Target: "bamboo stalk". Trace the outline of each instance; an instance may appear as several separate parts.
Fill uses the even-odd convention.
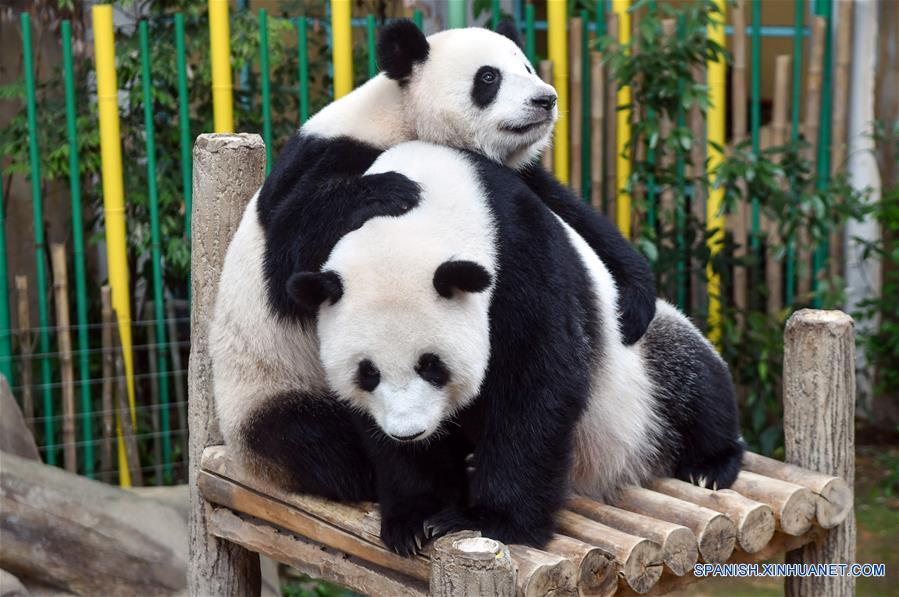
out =
[[[581,49],[583,41],[583,20],[579,17],[569,18],[569,46],[570,128],[570,186],[576,195],[580,195],[582,187],[582,131],[583,125],[582,71],[583,67]]]
[[[539,66],[539,73],[542,80],[552,86],[553,80],[553,65],[551,61],[547,60],[541,60]],[[551,143],[545,150],[541,158],[541,162],[544,168],[549,172],[553,172],[553,147]]]
[[[131,410],[128,400],[127,381],[122,344],[118,325],[113,327],[112,341],[113,351],[115,355],[115,377],[116,381],[115,402],[118,423],[121,430],[121,439],[123,443],[126,461],[131,483],[134,486],[142,486],[143,482],[141,473],[135,429],[130,414]],[[112,312],[113,318],[117,317],[113,308]]]
[[[591,152],[590,168],[591,178],[591,204],[597,211],[601,211],[603,202],[605,181],[603,175],[603,166],[605,157],[603,140],[605,120],[605,107],[604,103],[605,91],[605,77],[601,53],[592,51],[590,55],[591,65],[591,134],[590,138]]]
[[[63,436],[64,466],[67,471],[77,474],[77,458],[76,447],[74,374],[68,296],[68,287],[65,245],[53,243],[51,247],[51,260],[53,279],[54,300],[56,309],[57,341],[60,357],[63,415],[62,426]]]
[[[733,128],[733,145],[740,144],[747,136],[747,99],[746,76],[746,54],[747,40],[746,35],[745,0],[737,0],[732,12],[733,22],[732,52],[733,58],[731,108]],[[739,261],[745,260],[747,253],[749,216],[746,202],[738,200],[735,212],[730,219],[734,245],[734,257]],[[734,304],[737,310],[738,325],[743,326],[743,313],[748,305],[748,273],[745,266],[737,265],[733,270]]]
[[[32,366],[33,340],[31,336],[31,326],[28,290],[28,278],[23,275],[16,275],[15,280],[17,303],[18,329],[17,335],[20,349],[22,388],[22,399],[23,417],[30,432],[34,434],[35,430],[34,419],[33,374]]]
[[[102,424],[101,465],[101,479],[108,484],[112,481],[113,454],[113,436],[115,432],[113,402],[115,366],[115,359],[113,341],[113,329],[116,324],[113,315],[111,296],[111,288],[105,284],[101,289],[102,331],[102,388],[101,392],[102,400],[101,408],[103,413]]]

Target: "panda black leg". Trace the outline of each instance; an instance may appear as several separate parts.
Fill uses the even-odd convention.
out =
[[[332,396],[297,392],[273,397],[249,419],[243,430],[242,436],[254,469],[261,474],[270,476],[281,485],[294,492],[317,495],[329,499],[344,501],[374,500],[376,496],[373,470],[353,421],[354,413]]]

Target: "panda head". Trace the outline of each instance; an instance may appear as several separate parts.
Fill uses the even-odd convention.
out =
[[[390,24],[383,31],[378,43],[378,61],[387,77],[398,81],[403,91],[404,108],[418,139],[474,151],[514,168],[521,168],[533,161],[548,144],[558,112],[556,105],[557,94],[552,86],[542,81],[517,43],[515,27],[505,22],[497,33],[481,28],[450,29],[426,37],[411,21],[401,20]]]
[[[488,293],[493,278],[484,267],[471,261],[447,260],[427,273],[412,262],[394,263],[388,270],[379,256],[356,254],[342,264],[340,257],[329,259],[329,267],[338,266],[341,271],[295,273],[288,282],[288,294],[304,308],[318,310],[318,331],[321,358],[329,387],[342,399],[371,416],[384,433],[395,440],[407,442],[424,440],[439,430],[442,424],[477,395],[488,365],[489,356]]]

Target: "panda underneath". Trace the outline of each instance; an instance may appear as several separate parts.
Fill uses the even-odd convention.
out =
[[[554,532],[553,518],[570,490],[599,499],[610,498],[619,487],[666,474],[711,487],[729,487],[739,471],[744,447],[740,438],[735,396],[727,367],[701,333],[676,309],[662,300],[644,337],[631,347],[623,343],[615,311],[617,288],[607,269],[571,227],[555,216],[513,172],[478,155],[413,141],[390,149],[377,159],[368,174],[396,171],[420,185],[420,204],[402,217],[375,217],[339,241],[320,272],[296,272],[288,281],[288,294],[304,308],[317,309],[321,359],[329,386],[354,409],[370,462],[375,465],[384,542],[404,555],[415,551],[426,538],[465,528],[508,543],[544,544]]]
[[[426,38],[410,21],[399,21],[386,27],[379,43],[379,61],[385,72],[315,114],[281,152],[268,179],[247,208],[226,255],[210,335],[216,407],[225,441],[252,472],[286,489],[342,500],[371,499],[375,492],[374,476],[359,439],[347,428],[347,408],[334,400],[319,359],[314,311],[301,309],[286,295],[286,281],[295,271],[318,271],[340,237],[376,216],[400,215],[415,206],[417,191],[407,178],[389,171],[362,176],[381,152],[404,141],[421,139],[470,150],[512,167],[546,206],[568,223],[588,243],[611,272],[619,289],[617,311],[627,344],[642,336],[656,308],[653,276],[646,262],[611,225],[532,162],[548,142],[557,114],[554,90],[538,78],[518,45],[503,35],[477,28],[448,30]]]

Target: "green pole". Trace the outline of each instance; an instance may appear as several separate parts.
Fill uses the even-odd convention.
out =
[[[758,157],[760,150],[761,102],[760,97],[761,75],[761,0],[752,0],[751,64],[751,137],[753,153]],[[751,228],[751,246],[754,253],[759,251],[759,239],[760,209],[758,197],[752,197]]]
[[[582,42],[580,50],[582,57],[581,62],[582,66],[581,73],[582,84],[581,88],[583,123],[581,130],[582,165],[582,196],[585,202],[589,203],[591,196],[591,73],[589,25],[589,18],[587,10],[581,10],[580,14],[582,21]]]
[[[172,453],[170,433],[169,408],[168,368],[166,350],[167,346],[165,318],[160,229],[155,154],[155,133],[153,117],[153,99],[147,21],[141,20],[139,26],[144,113],[147,165],[147,178],[150,214],[152,271],[154,283],[154,306],[156,347],[159,370],[158,386],[160,393],[160,417],[162,441],[164,474],[168,479],[172,479]]]
[[[263,139],[265,143],[266,159],[266,175],[270,172],[272,165],[272,128],[270,106],[270,87],[269,54],[267,17],[267,10],[263,8],[259,10],[260,71],[262,98],[263,132]]]
[[[374,78],[378,73],[376,50],[376,26],[375,15],[369,14],[366,19],[367,42],[368,54],[368,74],[369,78]]]
[[[605,0],[596,0],[596,31],[597,37],[605,36],[606,32]]]
[[[421,30],[423,30],[423,15],[421,10],[417,9],[413,13],[413,21],[417,27]]]
[[[298,59],[299,97],[300,125],[304,124],[309,117],[309,64],[308,57],[306,17],[302,16],[297,18],[298,52]]]
[[[0,339],[0,371],[6,378],[10,386],[14,386],[13,375],[12,349],[11,334],[12,334],[9,307],[8,272],[5,230],[5,215],[2,202],[3,197],[2,170],[0,170],[0,302]]]
[[[655,231],[656,221],[656,185],[653,171],[655,162],[655,148],[649,147],[647,153],[647,161],[650,166],[650,171],[647,182],[647,219],[648,225],[651,230]],[[649,12],[654,18],[656,9],[656,4],[655,0],[650,0],[649,5]],[[655,116],[654,112],[651,108],[647,110],[647,119],[651,122],[655,121]]]
[[[675,166],[675,173],[676,179],[675,188],[680,197],[676,204],[676,243],[678,259],[677,264],[676,289],[676,300],[678,308],[686,313],[686,250],[684,234],[686,222],[685,199],[685,158],[683,149],[679,144]],[[682,41],[686,39],[685,22],[684,14],[678,17],[677,30],[678,38]],[[678,108],[677,125],[680,129],[686,126],[686,115],[682,106]],[[685,82],[681,79],[678,83],[678,95],[682,97],[685,90]]]
[[[189,112],[188,84],[187,75],[185,42],[184,19],[182,13],[175,13],[176,35],[176,50],[178,77],[178,93],[181,163],[182,187],[185,209],[185,238],[190,242],[191,234],[192,185],[192,163]]]
[[[494,31],[498,28],[501,16],[501,11],[500,0],[492,0],[491,5],[491,26]]]
[[[464,28],[466,25],[466,7],[465,0],[449,0],[448,9],[448,24],[450,28]]]
[[[53,417],[52,374],[48,355],[50,350],[46,270],[46,249],[44,236],[40,162],[37,136],[36,97],[29,13],[22,13],[21,18],[24,70],[25,74],[27,119],[28,125],[30,170],[35,246],[39,325],[38,331],[41,368],[45,443],[47,464],[56,465],[56,448],[54,438]]]
[[[532,65],[536,68],[538,61],[536,50],[535,14],[535,8],[533,4],[529,3],[525,7],[525,52]]]
[[[792,83],[791,130],[791,141],[795,144],[799,138],[800,130],[802,63],[804,28],[804,0],[795,0],[795,7],[793,42]],[[787,243],[785,261],[785,296],[786,304],[792,306],[795,295],[795,250],[793,238],[788,238]],[[790,181],[795,201],[796,197],[795,179]]]
[[[80,190],[80,169],[77,138],[75,92],[73,58],[71,40],[71,25],[68,20],[64,20],[61,27],[62,39],[66,117],[69,158],[69,179],[72,215],[74,266],[76,286],[76,299],[80,385],[82,406],[82,436],[84,444],[84,468],[86,477],[94,478],[94,463],[91,413],[92,407],[90,380],[88,323],[88,299],[86,283],[85,258],[83,234],[82,209]]]
[[[832,71],[832,20],[831,16],[832,4],[829,0],[815,0],[815,15],[824,17],[826,24],[823,63],[823,73],[821,107],[819,126],[819,141],[817,151],[817,165],[816,188],[820,190],[826,190],[829,184],[831,149]],[[813,254],[813,274],[812,278],[813,304],[814,308],[820,308],[822,304],[821,298],[817,292],[818,286],[818,275],[825,268],[829,251],[829,239],[826,233]]]

